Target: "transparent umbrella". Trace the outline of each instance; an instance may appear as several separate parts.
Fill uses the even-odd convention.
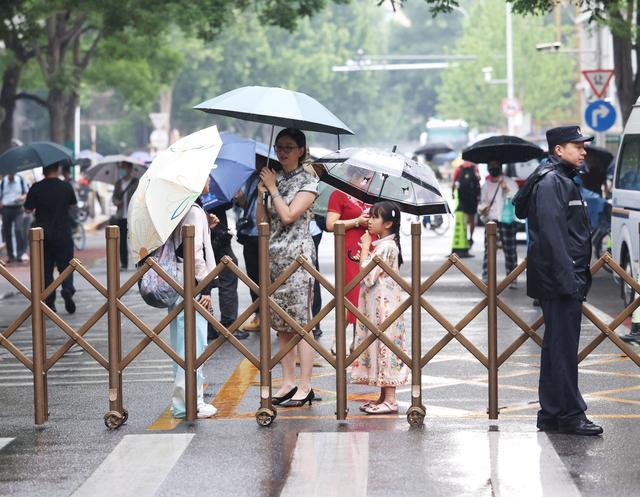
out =
[[[332,153],[315,161],[321,180],[354,197],[371,204],[381,200],[390,200],[396,202],[402,211],[416,215],[442,214],[451,212],[432,170],[409,159],[398,153],[374,149],[348,148]]]

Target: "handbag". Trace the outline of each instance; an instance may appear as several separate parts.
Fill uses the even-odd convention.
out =
[[[514,223],[516,219],[515,207],[511,198],[506,198],[504,202],[501,219],[500,218],[500,222],[504,224],[510,224]]]
[[[489,204],[488,205],[480,204],[477,210],[479,217],[483,224],[489,223],[489,213],[492,206],[500,189],[500,183],[498,186]]]
[[[237,220],[236,225],[236,230],[238,242],[243,245],[246,241],[246,235],[240,232],[243,231],[248,231],[252,229],[255,224],[254,220],[250,213],[250,208],[255,199],[257,198],[258,192],[257,183],[256,188],[249,197],[246,204],[244,208],[242,217]]]

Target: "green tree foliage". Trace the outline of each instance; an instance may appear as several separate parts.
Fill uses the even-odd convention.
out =
[[[392,141],[405,134],[407,128],[402,117],[401,92],[387,88],[387,76],[383,73],[364,72],[344,73],[332,72],[332,66],[342,64],[360,49],[370,53],[377,53],[385,47],[386,33],[383,12],[372,3],[355,2],[348,5],[332,5],[313,17],[300,20],[295,32],[265,25],[257,15],[244,15],[210,44],[190,40],[189,52],[192,56],[176,83],[174,90],[172,124],[184,133],[214,122],[232,126],[247,135],[255,133],[257,126],[239,121],[228,121],[192,110],[193,106],[207,99],[240,86],[253,85],[279,86],[307,93],[327,106],[356,132],[359,142],[375,141],[383,138]],[[318,135],[317,140],[328,145],[336,144],[334,138]]]
[[[590,21],[608,27],[611,31],[613,42],[613,52],[615,79],[618,100],[620,105],[623,121],[626,123],[634,104],[640,96],[640,50],[636,50],[640,38],[640,14],[637,1],[627,0],[607,1],[586,0],[579,2],[580,10],[591,14]],[[552,0],[515,0],[513,3],[514,11],[524,14],[544,15],[552,10],[556,6],[556,2]]]
[[[74,109],[78,103],[83,80],[90,65],[107,39],[116,40],[122,46],[140,37],[152,46],[158,35],[175,25],[204,39],[212,39],[233,22],[238,13],[247,12],[251,15],[257,15],[263,22],[291,29],[295,28],[299,17],[311,15],[326,5],[327,0],[200,0],[193,2],[170,0],[148,0],[143,3],[136,0],[102,0],[98,2],[91,0],[4,0],[1,7],[0,38],[16,64],[5,64],[5,76],[10,69],[9,78],[3,77],[3,91],[12,90],[13,94],[2,98],[3,118],[13,111],[21,67],[31,56],[37,59],[48,94],[44,103],[49,111],[51,140],[61,142],[71,138]],[[113,43],[105,48],[114,48]],[[134,96],[141,92],[130,92]]]
[[[407,55],[432,56],[437,58],[420,60],[414,59],[409,62],[443,62],[436,56],[448,53],[448,48],[460,35],[464,18],[464,11],[459,10],[433,17],[422,1],[404,2],[403,11],[409,25],[398,23],[391,24],[387,53],[399,56]],[[440,85],[444,69],[435,70],[408,70],[389,72],[388,77],[389,86],[400,89],[403,112],[411,127],[410,135],[417,138],[422,131],[427,120],[435,115],[438,98],[437,89]]]
[[[464,31],[453,49],[453,54],[477,56],[475,61],[460,62],[458,66],[443,73],[441,85],[438,89],[439,102],[437,109],[442,118],[464,118],[472,126],[485,130],[505,128],[506,119],[501,112],[501,101],[506,97],[506,84],[486,84],[482,69],[488,67],[493,68],[493,80],[504,80],[506,76],[505,47],[505,3],[500,0],[486,0],[474,4],[464,25]],[[536,51],[535,45],[542,40],[553,39],[555,28],[543,19],[513,15],[513,46],[515,94],[520,100],[524,113],[531,113],[535,126],[544,127],[575,119],[575,92],[576,74],[575,59],[559,54],[549,54]]]

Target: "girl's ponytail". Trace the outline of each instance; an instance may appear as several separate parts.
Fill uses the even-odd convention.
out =
[[[398,248],[398,262],[399,268],[403,264],[403,260],[400,239],[400,213],[398,210],[394,219],[394,240]]]

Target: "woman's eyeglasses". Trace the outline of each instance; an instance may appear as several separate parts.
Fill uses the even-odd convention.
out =
[[[274,145],[274,150],[277,152],[285,152],[288,154],[297,149],[301,147],[295,146],[290,146]]]

